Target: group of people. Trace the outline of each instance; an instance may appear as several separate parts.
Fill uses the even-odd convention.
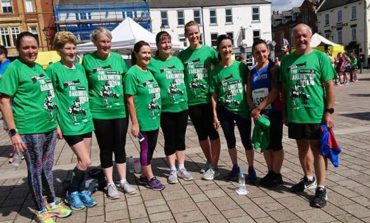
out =
[[[334,67],[335,65],[336,74],[337,72],[336,79],[336,84],[340,86],[346,85],[350,82],[354,82],[358,81],[358,69],[362,67],[362,59],[357,57],[357,55],[353,52],[352,51],[349,55],[345,52],[339,52],[335,61],[330,55],[329,57],[332,61]]]
[[[64,138],[76,156],[78,161],[72,172],[72,179],[66,195],[66,201],[72,210],[79,210],[96,206],[96,201],[87,189],[85,184],[88,170],[91,164],[91,138],[94,130],[100,150],[100,164],[107,182],[106,196],[113,199],[119,198],[120,194],[113,180],[113,163],[116,168],[120,179],[119,186],[124,193],[135,194],[137,189],[126,181],[126,162],[125,143],[130,117],[131,123],[131,134],[139,139],[142,171],[139,182],[154,190],[163,190],[166,186],[154,176],[151,162],[157,142],[159,127],[163,128],[164,150],[170,171],[167,179],[169,184],[176,184],[179,178],[192,181],[192,176],[185,166],[185,134],[189,115],[195,129],[206,161],[202,171],[204,180],[213,180],[219,175],[218,166],[221,146],[218,129],[222,128],[227,144],[229,155],[233,166],[228,175],[228,180],[235,180],[241,172],[238,162],[234,127],[238,127],[248,166],[248,181],[256,184],[257,178],[254,166],[254,152],[251,137],[251,122],[263,117],[270,120],[270,140],[264,153],[268,172],[260,181],[262,186],[273,187],[283,183],[281,172],[284,155],[282,140],[283,122],[289,126],[289,137],[297,140],[299,157],[305,177],[291,189],[295,192],[302,192],[309,188],[317,188],[310,205],[322,208],[326,203],[325,177],[327,163],[319,151],[320,123],[333,127],[334,88],[333,81],[335,73],[326,54],[310,49],[311,28],[301,23],[293,29],[296,51],[282,59],[280,67],[269,59],[269,50],[265,41],[256,39],[251,50],[257,64],[250,72],[245,64],[234,59],[232,39],[226,35],[218,36],[216,49],[201,44],[199,25],[191,20],[185,26],[185,35],[191,45],[177,56],[172,55],[171,35],[163,30],[156,35],[157,50],[155,56],[151,57],[151,49],[148,43],[140,41],[135,44],[132,55],[132,66],[128,69],[120,54],[110,51],[112,38],[111,32],[103,27],[94,30],[91,38],[96,47],[96,52],[84,55],[82,64],[75,63],[77,38],[71,33],[63,31],[56,34],[53,44],[61,57],[60,61],[50,65],[45,71],[35,62],[38,51],[38,40],[31,32],[23,32],[17,37],[16,46],[20,56],[6,68],[0,83],[0,106],[9,129],[9,135],[15,151],[24,153],[28,169],[28,181],[37,210],[37,219],[41,222],[54,222],[52,216],[68,217],[72,212],[55,199],[52,170],[56,140]],[[312,167],[315,163],[316,182]]]

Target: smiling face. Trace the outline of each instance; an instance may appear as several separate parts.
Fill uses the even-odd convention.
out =
[[[218,51],[221,57],[221,60],[224,61],[230,60],[232,56],[232,52],[233,48],[232,41],[229,39],[225,39],[221,41],[217,48]]]
[[[62,59],[62,61],[64,61],[68,63],[73,63],[76,57],[76,45],[70,42],[69,42],[65,44],[63,48],[58,50],[59,53]]]
[[[263,64],[267,62],[268,60],[269,54],[269,50],[266,44],[262,43],[261,43],[257,45],[253,48],[253,56],[255,60],[258,64]]]
[[[99,33],[97,37],[95,42],[93,43],[96,45],[97,49],[99,55],[106,57],[109,55],[111,46],[111,38],[107,36],[107,35],[103,33]]]
[[[310,47],[310,43],[312,35],[312,33],[307,25],[301,24],[300,24],[296,26],[293,31],[294,42],[297,54],[303,54],[307,52],[311,49]]]
[[[165,37],[163,37],[159,43],[157,45],[158,49],[160,54],[167,55],[171,54],[172,50],[172,45],[171,38],[167,36]]]
[[[195,45],[200,44],[200,34],[199,27],[196,25],[192,25],[188,27],[187,27],[185,35],[191,45]]]
[[[38,44],[36,39],[30,36],[26,36],[21,39],[20,44],[18,49],[19,55],[20,60],[25,63],[31,65],[34,63],[37,57],[38,53]]]
[[[144,68],[145,67],[149,64],[151,57],[151,51],[149,46],[145,45],[143,45],[138,52],[135,52],[136,61],[137,65]]]

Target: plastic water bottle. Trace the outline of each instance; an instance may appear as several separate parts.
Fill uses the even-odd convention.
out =
[[[128,165],[129,173],[134,173],[134,160],[133,156],[130,156],[128,161]]]
[[[139,174],[140,172],[141,174],[141,167],[140,160],[139,159],[135,159],[134,164],[134,169],[135,173]]]
[[[240,186],[236,189],[236,193],[240,195],[244,195],[248,194],[248,192],[246,188],[246,184],[245,177],[244,173],[241,170],[238,177],[239,185]]]
[[[13,158],[12,166],[13,164],[16,168],[17,167],[20,165],[23,155],[23,153],[21,152],[15,152]]]

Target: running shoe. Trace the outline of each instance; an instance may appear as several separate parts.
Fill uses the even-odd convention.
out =
[[[237,180],[240,172],[240,167],[236,164],[234,165],[233,165],[232,169],[228,175],[227,178],[227,180],[232,181],[233,181]]]
[[[68,193],[66,195],[65,202],[69,205],[72,210],[81,210],[85,208],[85,206],[83,202],[82,202],[80,198],[79,193],[78,191],[74,191],[76,192]]]
[[[170,170],[170,172],[167,178],[167,182],[170,184],[174,184],[178,183],[177,175],[177,171],[175,168],[174,170]]]
[[[252,183],[256,183],[257,179],[256,172],[253,166],[249,166],[248,171],[248,182]]]
[[[182,168],[178,170],[177,173],[178,177],[179,177],[184,180],[186,181],[190,181],[194,179],[193,178],[192,175],[184,168]]]
[[[42,223],[55,223],[55,222],[46,209],[45,209],[43,210],[42,210],[36,213],[36,216],[37,222]]]
[[[200,171],[201,173],[205,173],[210,167],[211,169],[211,165],[209,161],[207,161]]]
[[[81,191],[79,195],[81,200],[85,206],[85,207],[89,207],[88,208],[96,206],[97,204],[96,200],[92,197],[90,192],[87,190]]]
[[[116,199],[120,198],[119,192],[115,184],[113,183],[109,183],[107,186],[107,196],[111,199]]]
[[[291,192],[298,193],[304,192],[305,190],[310,189],[315,189],[317,185],[315,176],[314,178],[313,176],[313,180],[308,180],[308,179],[305,175],[305,177],[301,179],[301,181],[291,187]]]
[[[218,175],[219,177],[219,172],[215,169],[211,167],[212,168],[210,168],[203,174],[202,179],[205,180],[214,180]]]
[[[128,181],[123,182],[125,183],[120,183],[120,186],[124,193],[130,194],[131,195],[136,193],[137,192],[135,187],[134,187],[128,183]]]
[[[149,181],[148,179],[147,186],[156,191],[160,191],[166,188],[165,187],[156,177],[151,178]]]
[[[65,218],[70,216],[72,213],[72,211],[68,208],[63,205],[60,201],[55,201],[53,205],[50,205],[47,209],[48,212],[51,217]]]
[[[317,187],[316,190],[315,195],[310,201],[310,205],[313,207],[320,208],[324,208],[322,207],[326,206],[327,200],[327,193],[325,188],[321,187]]]

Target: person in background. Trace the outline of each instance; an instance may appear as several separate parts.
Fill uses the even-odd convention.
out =
[[[5,71],[6,67],[10,64],[10,60],[7,58],[8,52],[6,48],[4,46],[0,45],[0,79],[2,75]]]
[[[120,195],[113,180],[113,153],[115,164],[120,180],[120,187],[126,194],[136,194],[136,188],[130,185],[126,179],[126,153],[125,148],[128,125],[128,118],[127,118],[123,87],[123,79],[127,69],[126,64],[121,56],[117,53],[110,51],[112,36],[109,30],[101,27],[94,30],[92,34],[92,41],[97,48],[95,52],[84,56],[82,64],[85,68],[89,86],[89,101],[95,129],[95,133],[100,149],[100,160],[103,171],[107,181],[107,196],[112,199],[118,199]]]
[[[264,40],[258,39],[252,44],[252,54],[257,64],[250,72],[250,74],[247,80],[247,99],[249,107],[251,110],[251,116],[255,121],[262,115],[267,116],[270,122],[269,132],[270,130],[270,141],[269,145],[264,153],[265,160],[267,165],[268,171],[267,175],[261,179],[259,183],[263,186],[270,187],[275,187],[283,183],[281,172],[282,165],[284,158],[284,152],[282,144],[283,129],[282,110],[282,103],[280,99],[280,86],[278,82],[278,77],[279,67],[272,62],[268,60],[270,52],[266,43]]]
[[[203,174],[202,179],[207,180],[212,180],[219,175],[218,168],[218,162],[220,154],[220,140],[219,135],[213,126],[213,119],[211,99],[211,95],[209,91],[209,86],[211,78],[210,73],[213,66],[218,63],[217,56],[217,52],[212,48],[206,45],[201,44],[199,25],[194,21],[190,21],[185,26],[185,35],[191,45],[188,48],[180,52],[178,56],[184,65],[185,81],[188,97],[189,115],[197,133],[200,146],[206,158],[206,165],[200,170]]]
[[[151,164],[151,162],[157,141],[160,123],[161,105],[161,101],[160,88],[156,80],[153,75],[148,69],[151,57],[150,45],[144,41],[139,41],[134,45],[132,57],[132,66],[128,71],[124,79],[127,104],[132,124],[131,131],[134,137],[138,137],[140,144],[140,160],[142,168],[142,174],[139,179],[141,183],[154,190],[159,191],[163,190],[166,187],[154,176]]]
[[[86,207],[94,207],[97,203],[85,186],[86,182],[87,172],[91,164],[90,154],[91,148],[92,132],[94,128],[88,100],[88,83],[84,68],[79,63],[75,63],[77,39],[71,32],[63,31],[56,33],[53,42],[54,48],[61,57],[60,61],[52,64],[47,68],[46,72],[52,81],[55,92],[59,102],[58,116],[57,120],[65,140],[77,157],[77,164],[72,172],[72,179],[66,197],[67,202],[73,210],[80,210]]]
[[[295,26],[292,33],[296,51],[283,59],[280,68],[280,77],[282,84],[282,92],[284,108],[284,119],[288,126],[288,134],[289,138],[295,139],[297,143],[299,159],[303,170],[304,176],[301,181],[291,187],[291,191],[295,193],[301,193],[308,189],[316,189],[315,195],[310,200],[310,206],[320,208],[325,206],[327,202],[327,194],[325,186],[326,182],[327,166],[327,159],[321,155],[320,150],[321,124],[326,124],[328,128],[332,128],[335,124],[333,119],[335,96],[335,89],[333,80],[335,76],[335,72],[327,56],[322,52],[311,48],[310,43],[312,35],[312,31],[310,27],[302,23]],[[313,167],[314,165],[316,177],[314,176]]]
[[[40,65],[35,62],[38,54],[38,42],[36,37],[31,32],[23,32],[18,35],[16,42],[16,48],[19,54],[19,59],[14,60],[7,68],[0,83],[0,106],[9,129],[8,133],[13,146],[14,152],[20,152],[24,153],[28,172],[28,183],[35,206],[37,210],[36,215],[37,222],[46,223],[54,223],[53,216],[65,218],[72,214],[71,210],[64,207],[55,197],[54,182],[52,169],[54,164],[54,154],[56,143],[56,139],[62,137],[60,130],[57,126],[56,116],[57,114],[57,101],[51,81]],[[11,107],[11,99],[15,102]],[[46,195],[46,204],[44,197]]]
[[[214,124],[215,129],[222,128],[227,142],[228,151],[233,165],[232,169],[226,178],[229,180],[236,180],[240,173],[240,168],[238,164],[235,133],[235,124],[238,127],[242,143],[246,153],[246,157],[249,165],[248,172],[248,179],[250,183],[255,183],[257,179],[255,170],[253,165],[254,161],[254,151],[251,142],[251,120],[246,98],[246,80],[248,73],[248,69],[245,64],[234,60],[232,56],[233,43],[231,38],[226,35],[219,35],[217,39],[217,49],[220,61],[211,72],[212,80],[210,90],[212,94],[212,101]]]
[[[356,82],[357,80],[358,61],[356,54],[353,52],[351,52],[350,55],[350,81],[352,82]]]
[[[158,83],[161,90],[162,111],[161,114],[161,127],[163,132],[165,144],[164,149],[168,164],[170,168],[170,173],[168,177],[168,183],[178,183],[177,176],[185,180],[192,180],[193,178],[191,174],[185,169],[185,136],[188,119],[188,109],[186,87],[184,81],[184,67],[180,59],[172,55],[172,48],[171,37],[166,31],[161,31],[156,35],[157,56],[151,59],[148,68],[151,72]],[[177,158],[179,168],[177,172],[176,163]]]

